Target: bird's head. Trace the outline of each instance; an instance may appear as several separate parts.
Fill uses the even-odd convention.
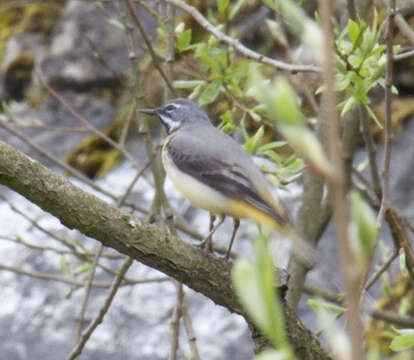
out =
[[[169,134],[178,129],[185,126],[199,124],[210,124],[210,121],[206,113],[193,101],[185,99],[176,99],[165,102],[165,104],[158,108],[152,109],[140,109],[139,111],[146,114],[158,116],[161,121],[166,128],[168,134]]]

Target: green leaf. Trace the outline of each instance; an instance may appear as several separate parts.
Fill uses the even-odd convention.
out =
[[[309,299],[306,303],[316,311],[324,310],[330,313],[337,314],[341,314],[345,312],[346,308],[343,307],[320,299]]]
[[[204,85],[204,83],[195,87],[191,94],[187,97],[191,100],[196,98],[199,97],[199,96],[204,88],[205,83]]]
[[[244,8],[247,3],[248,0],[238,0],[231,9],[229,16],[229,20],[231,20]]]
[[[365,108],[370,117],[376,122],[377,126],[381,129],[383,129],[383,127],[376,115],[369,105],[364,105]]]
[[[123,23],[122,23],[116,19],[115,18],[111,18],[107,20],[108,23],[115,27],[124,31],[125,31],[125,27]]]
[[[211,82],[204,90],[201,94],[199,98],[199,105],[201,106],[212,103],[217,97],[219,95],[221,86],[222,86],[222,82],[220,79],[216,79]]]
[[[264,0],[264,1],[271,9],[276,10],[276,7],[275,0]]]
[[[256,324],[263,330],[267,327],[267,323],[268,321],[260,282],[258,278],[257,270],[252,262],[244,258],[242,258],[237,260],[232,269],[232,277],[235,290],[243,306],[250,315]]]
[[[286,165],[283,169],[286,174],[290,174],[299,172],[300,171],[304,168],[305,165],[302,159],[298,158],[297,158],[287,166]]]
[[[351,96],[343,102],[338,105],[340,108],[341,106],[343,107],[340,115],[343,117],[346,115],[356,107],[358,106],[358,102],[354,96]]]
[[[357,39],[359,35],[360,31],[359,25],[351,19],[349,19],[348,24],[348,34],[354,46],[355,44]]]
[[[286,334],[284,322],[284,314],[280,304],[275,294],[274,279],[274,269],[273,260],[269,252],[267,245],[267,240],[263,235],[259,235],[255,240],[256,260],[254,263],[244,258],[238,259],[233,267],[232,274],[234,288],[239,298],[241,303],[251,318],[263,332],[271,341],[274,346],[292,353],[286,338]]]
[[[287,139],[291,147],[299,153],[303,157],[307,159],[316,171],[323,174],[332,174],[332,168],[324,152],[321,144],[314,134],[309,130],[294,126],[282,125],[279,128],[284,137]]]
[[[288,143],[285,141],[274,141],[263,145],[260,147],[260,151],[265,151],[273,149],[282,147],[286,145]]]
[[[69,255],[62,255],[60,258],[60,269],[62,274],[66,277],[70,274],[69,273],[68,264],[70,260],[68,256]]]
[[[178,89],[192,89],[200,85],[206,84],[204,80],[177,80],[173,82],[173,86]]]
[[[264,131],[264,125],[260,126],[260,127],[252,138],[252,142],[250,154],[255,154],[261,145],[263,141]]]
[[[281,350],[270,349],[266,349],[254,358],[254,360],[286,360],[291,359],[291,357],[289,353],[285,351]]]
[[[273,120],[287,125],[294,125],[300,127],[305,127],[305,123],[299,104],[299,100],[297,95],[293,88],[285,78],[280,78],[276,80],[274,88],[274,97],[269,109],[270,115]]]
[[[281,159],[280,157],[275,151],[271,150],[264,150],[266,151],[261,150],[262,154],[267,157],[273,161],[277,164],[279,164],[281,163]]]
[[[376,246],[378,238],[378,233],[376,225],[376,217],[373,211],[369,206],[362,198],[359,192],[355,191],[351,191],[351,210],[353,225],[351,229],[352,233],[352,246],[360,265],[365,268],[372,256]]]
[[[184,51],[187,50],[191,42],[192,34],[192,33],[191,29],[186,29],[188,30],[183,31],[176,41],[176,47],[180,53]]]
[[[399,259],[400,271],[401,275],[406,276],[408,276],[407,264],[406,259],[405,251],[404,251],[400,254]]]
[[[401,330],[396,330],[399,334],[393,340],[390,345],[390,349],[394,351],[400,351],[408,349],[414,347],[414,329],[403,329]]]
[[[78,275],[82,273],[89,273],[91,269],[92,265],[90,262],[84,262],[84,263],[75,269],[75,274]]]
[[[284,32],[279,23],[273,20],[267,19],[266,20],[266,24],[269,31],[271,35],[277,42],[283,46],[287,46],[288,42]]]
[[[217,0],[217,3],[218,9],[220,13],[224,12],[227,8],[229,4],[229,0]]]

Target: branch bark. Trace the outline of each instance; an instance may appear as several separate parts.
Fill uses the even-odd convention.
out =
[[[236,312],[247,318],[243,312],[233,292],[231,282],[231,264],[190,244],[184,242],[160,228],[146,222],[78,188],[67,179],[57,174],[0,140],[0,184],[6,185],[60,220],[62,224],[71,229],[76,229],[84,234],[97,240],[103,244],[131,257],[176,279],[194,290],[203,294],[216,303],[227,308],[232,312]],[[306,329],[288,307],[284,307],[288,337],[295,350],[298,359],[331,359],[310,331]],[[282,285],[279,281],[277,285]]]

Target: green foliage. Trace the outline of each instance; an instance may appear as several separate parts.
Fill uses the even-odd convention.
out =
[[[271,83],[263,78],[263,77],[256,66],[249,71],[249,80],[250,88],[248,93],[264,106],[266,116],[276,124],[279,130],[287,140],[290,146],[299,154],[308,160],[313,167],[321,173],[330,174],[332,170],[320,143],[314,134],[307,126],[300,108],[299,99],[295,92],[286,79],[280,77]]]
[[[378,24],[378,17],[375,10],[373,24],[369,27],[364,20],[358,19],[356,22],[350,19],[347,26],[339,33],[335,43],[336,61],[338,72],[337,74],[336,85],[338,91],[344,92],[345,98],[338,106],[342,109],[341,116],[344,116],[360,105],[364,106],[370,116],[377,124],[381,128],[383,128],[370,106],[370,99],[368,95],[371,89],[378,85],[385,87],[386,46],[379,43],[380,38],[383,26]],[[394,87],[393,91],[397,91]]]
[[[341,314],[345,312],[346,308],[343,307],[320,299],[309,299],[306,303],[316,311],[324,310],[325,311],[329,313],[337,314]]]
[[[368,265],[376,246],[378,238],[378,232],[376,226],[376,217],[373,211],[369,206],[362,198],[358,192],[352,190],[351,195],[351,210],[352,220],[351,231],[352,247],[361,269],[365,268]]]
[[[391,350],[396,351],[400,351],[405,350],[410,348],[414,348],[414,329],[393,329],[397,332],[397,336],[392,340],[390,347]]]
[[[256,261],[252,262],[244,258],[237,260],[233,268],[232,274],[234,287],[242,305],[255,323],[268,338],[275,347],[282,351],[284,355],[283,359],[292,357],[293,352],[287,340],[286,335],[283,310],[276,293],[276,289],[274,285],[275,278],[274,273],[275,270],[272,258],[269,251],[266,237],[261,234],[255,239]],[[268,359],[268,357],[263,358]]]
[[[227,9],[230,2],[229,0],[217,0],[217,4],[219,12],[223,12]]]

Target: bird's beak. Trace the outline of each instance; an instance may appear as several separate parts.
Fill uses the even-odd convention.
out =
[[[156,111],[159,109],[139,109],[139,112],[149,115],[157,115],[158,112]]]

